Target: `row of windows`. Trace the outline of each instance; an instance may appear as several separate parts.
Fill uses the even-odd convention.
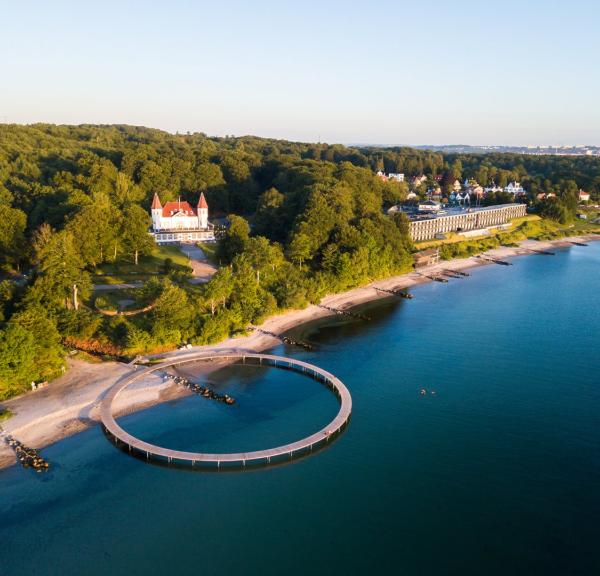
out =
[[[170,225],[166,225],[162,224],[159,229],[189,229],[191,230],[196,229],[199,227],[197,221],[191,223],[175,222],[174,224]]]
[[[426,240],[434,237],[436,233],[442,233],[452,231],[472,230],[505,223],[512,218],[525,215],[526,209],[525,205],[514,205],[516,206],[504,207],[497,210],[486,211],[442,217],[435,219],[422,221],[412,222],[410,226],[411,236],[414,240]]]
[[[185,240],[201,240],[205,239],[210,240],[214,239],[214,236],[212,232],[192,232],[188,233],[156,234],[156,238],[157,242],[163,242]]]

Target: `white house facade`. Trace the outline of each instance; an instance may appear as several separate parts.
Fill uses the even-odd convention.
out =
[[[405,177],[404,173],[389,173],[388,175],[388,179],[392,181],[400,182],[404,182],[405,178]]]
[[[197,207],[192,207],[189,202],[180,200],[168,202],[163,206],[160,201],[159,196],[155,193],[151,208],[152,226],[152,233],[157,243],[191,242],[204,241],[215,241],[214,227],[208,220],[208,206],[203,193],[201,193]]]
[[[505,192],[510,193],[514,195],[520,194],[524,194],[525,192],[524,188],[523,188],[519,182],[510,182],[506,188],[505,187]]]
[[[578,197],[579,201],[581,201],[586,202],[590,200],[590,194],[580,189],[578,193]]]

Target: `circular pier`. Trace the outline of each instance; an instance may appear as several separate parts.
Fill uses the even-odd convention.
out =
[[[322,446],[330,440],[345,427],[351,415],[352,403],[351,395],[345,385],[334,375],[316,366],[302,361],[279,356],[254,353],[231,352],[211,354],[194,354],[173,359],[141,371],[110,389],[101,404],[101,421],[107,433],[114,438],[116,443],[120,442],[131,452],[150,458],[162,460],[170,463],[187,464],[193,466],[212,466],[218,468],[225,466],[229,468],[242,467],[249,465],[279,463],[286,459],[292,460],[294,455],[304,454]],[[268,449],[239,453],[201,453],[173,450],[148,443],[129,434],[118,425],[113,415],[113,403],[120,393],[131,384],[144,378],[153,372],[162,371],[168,368],[194,362],[215,360],[230,360],[237,363],[260,366],[269,366],[298,372],[321,382],[332,390],[340,402],[340,408],[334,419],[319,431],[298,441]]]

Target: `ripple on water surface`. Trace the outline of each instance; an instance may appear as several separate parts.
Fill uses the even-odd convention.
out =
[[[432,574],[550,576],[599,574],[598,521],[600,514],[600,382],[600,305],[600,243],[558,251],[555,257],[532,256],[514,259],[514,266],[488,266],[472,271],[470,278],[415,287],[413,301],[391,300],[369,310],[370,322],[327,320],[300,329],[316,346],[313,353],[282,346],[272,352],[312,362],[335,374],[348,386],[353,398],[353,418],[343,435],[326,450],[285,466],[222,474],[198,473],[148,465],[114,448],[97,427],[41,451],[54,467],[42,478],[16,467],[0,473],[0,575],[235,574]],[[193,396],[120,419],[127,429],[152,442],[183,449],[254,449],[295,439],[322,426],[337,410],[337,400],[320,384],[291,372],[235,370],[208,379],[239,401],[234,408]]]

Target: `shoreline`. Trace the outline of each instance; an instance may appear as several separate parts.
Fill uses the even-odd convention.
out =
[[[69,371],[45,388],[1,403],[15,414],[0,425],[0,429],[16,437],[30,447],[40,449],[99,423],[99,405],[106,392],[117,382],[133,373],[136,368],[131,365],[114,362],[90,363],[77,359],[69,361]],[[322,305],[347,309],[367,302],[394,297],[374,288],[401,290],[432,281],[422,274],[434,275],[444,270],[463,271],[492,264],[480,258],[469,257],[445,261],[410,272],[378,281],[342,293],[325,296],[321,301]],[[171,383],[164,383],[157,377],[150,377],[142,386],[134,387],[125,394],[117,407],[117,415],[123,415],[184,396],[187,391]],[[229,338],[215,345],[196,346],[191,349],[146,356],[146,358],[176,358],[200,352],[214,352],[237,351],[260,352],[279,344],[279,339],[254,331],[246,336]],[[533,250],[541,250],[571,246],[572,241],[599,241],[600,235],[582,235],[547,241],[525,240],[513,247],[500,247],[486,251],[483,255],[501,259],[534,254]],[[333,312],[313,305],[301,310],[292,310],[267,318],[260,328],[280,335],[292,328],[324,317],[333,316]],[[15,455],[4,442],[0,442],[0,469],[16,464]],[[222,368],[220,364],[206,369],[205,373]]]

